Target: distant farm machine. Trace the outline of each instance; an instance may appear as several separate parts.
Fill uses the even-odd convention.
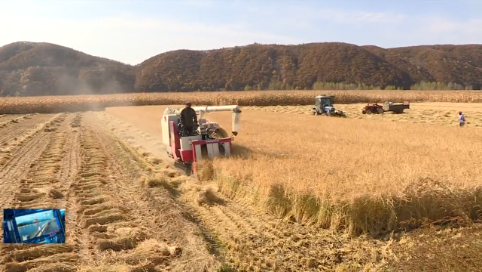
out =
[[[180,125],[180,115],[181,109],[177,109],[167,108],[164,112],[162,123],[163,142],[169,157],[173,158],[176,166],[181,167],[187,175],[196,174],[196,164],[202,160],[207,158],[222,157],[230,157],[232,150],[232,142],[240,130],[240,117],[241,109],[236,105],[228,106],[204,106],[192,107],[198,115],[198,123],[194,129],[192,135],[186,135],[183,131]],[[204,117],[204,113],[213,112],[219,111],[232,111],[232,135],[230,138],[225,130],[220,127],[218,123],[207,121]]]
[[[362,114],[382,114],[385,112],[392,112],[396,114],[400,114],[404,112],[405,109],[410,109],[410,102],[406,101],[402,103],[397,103],[389,102],[385,103],[382,105],[380,105],[376,103],[372,104],[368,104],[362,108]]]
[[[340,110],[336,110],[333,105],[334,103],[334,96],[333,96],[320,95],[315,97],[315,105],[312,109],[312,114],[315,115],[323,115],[337,117],[346,117],[345,113],[344,112]]]

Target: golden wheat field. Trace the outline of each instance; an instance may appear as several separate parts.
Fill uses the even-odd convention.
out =
[[[482,264],[481,224],[482,130],[481,103],[447,103],[467,94],[445,97],[446,103],[413,103],[406,114],[361,115],[362,103],[334,104],[348,113],[348,119],[309,115],[310,106],[288,106],[252,106],[259,97],[252,91],[250,100],[241,103],[237,94],[222,101],[206,100],[204,104],[244,104],[241,120],[242,130],[235,140],[235,156],[205,163],[202,175],[211,179],[200,181],[183,175],[171,166],[161,145],[161,119],[165,106],[109,107],[102,111],[51,113],[21,113],[0,115],[0,204],[10,208],[66,208],[66,244],[45,246],[5,245],[0,246],[0,271],[335,271],[476,271]],[[230,113],[210,113],[205,117],[219,123],[229,132]],[[469,125],[463,128],[456,127],[458,110],[464,111]],[[173,100],[157,100],[149,103],[178,104],[187,98],[181,94]],[[195,104],[202,101],[199,93],[189,98]],[[305,92],[306,104],[313,99],[313,92]],[[91,97],[97,104],[100,110],[106,105]],[[58,104],[47,98],[44,103]],[[45,111],[58,106],[46,106]]]

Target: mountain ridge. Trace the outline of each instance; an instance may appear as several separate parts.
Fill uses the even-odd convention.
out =
[[[472,89],[480,89],[482,85],[482,45],[473,44],[461,45],[418,45],[405,47],[385,48],[374,45],[365,45],[361,46],[340,42],[309,43],[296,45],[258,44],[206,50],[193,50],[181,49],[157,54],[135,65],[131,65],[105,58],[93,56],[74,49],[51,43],[17,42],[0,47],[0,96],[28,96],[51,95],[95,94],[138,92],[195,91],[262,89],[310,89],[318,82],[336,82],[350,85],[406,88],[422,82],[438,82],[454,88],[466,87]]]

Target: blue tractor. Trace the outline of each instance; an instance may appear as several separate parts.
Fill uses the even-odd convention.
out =
[[[320,95],[315,97],[315,105],[312,109],[312,114],[315,115],[323,115],[335,117],[346,117],[345,113],[344,112],[340,110],[336,110],[333,105],[334,101],[334,96]]]

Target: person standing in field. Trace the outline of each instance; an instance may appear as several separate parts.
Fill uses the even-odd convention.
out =
[[[460,110],[459,115],[459,126],[462,127],[464,126],[466,121],[465,122],[465,118],[462,112]]]
[[[180,121],[183,131],[183,135],[188,136],[193,135],[194,125],[197,124],[197,115],[195,110],[191,108],[191,102],[186,102],[186,107],[181,111],[180,116]]]

